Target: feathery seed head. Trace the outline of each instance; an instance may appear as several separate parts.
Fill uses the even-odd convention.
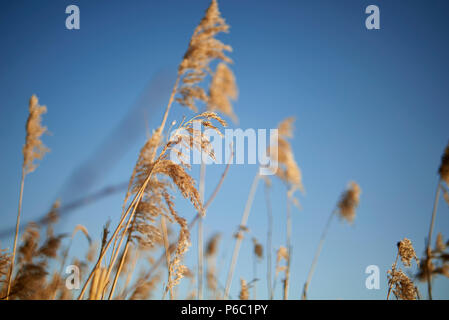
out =
[[[278,129],[278,134],[281,136],[288,138],[293,138],[294,123],[295,119],[294,117],[289,117],[287,118],[279,124]]]
[[[263,246],[258,242],[256,238],[253,238],[254,252],[257,258],[262,259],[263,257]]]
[[[410,267],[412,259],[415,259],[418,264],[420,262],[419,261],[417,257],[411,241],[409,239],[405,238],[399,242],[398,245],[398,251],[402,261],[405,266]]]
[[[215,74],[213,76],[212,82],[209,91],[209,98],[207,104],[207,110],[213,111],[216,110],[228,116],[235,122],[237,122],[237,118],[233,111],[232,105],[230,100],[236,100],[238,93],[234,75],[225,63],[219,63],[217,67]]]
[[[47,128],[41,125],[42,117],[41,119],[42,114],[45,114],[47,110],[45,106],[39,106],[37,97],[34,94],[29,101],[29,116],[26,125],[26,142],[23,148],[24,161],[23,166],[25,174],[31,173],[35,170],[37,166],[34,162],[37,159],[42,159],[49,150],[41,141],[41,137],[46,131],[47,133]]]
[[[395,270],[393,265],[393,269],[388,271],[389,285],[393,287],[393,292],[398,299],[405,300],[416,300],[416,289],[414,284],[412,280],[405,274],[404,274],[402,270]]]
[[[189,46],[178,69],[182,84],[178,91],[180,97],[176,99],[178,103],[189,108],[197,113],[196,99],[204,103],[208,103],[208,97],[204,90],[200,85],[208,73],[212,74],[210,67],[210,63],[214,60],[218,60],[229,63],[233,61],[225,55],[223,51],[232,51],[231,47],[222,43],[214,37],[221,32],[228,32],[229,28],[219,11],[217,1],[213,0],[206,12],[204,17],[196,28],[190,41]]]
[[[0,250],[0,284],[2,281],[2,277],[6,276],[9,269],[10,262],[11,258],[9,254],[5,251],[7,250]]]
[[[355,217],[356,213],[356,209],[359,203],[361,193],[361,189],[359,185],[355,182],[350,182],[348,190],[343,193],[339,202],[337,206],[338,206],[340,217],[347,220],[350,223],[352,223]]]
[[[437,252],[443,252],[446,248],[447,247],[443,240],[443,236],[441,232],[439,232],[436,239],[435,250]]]
[[[278,127],[278,148],[269,148],[268,153],[272,159],[275,159],[278,163],[278,169],[276,175],[290,187],[290,194],[293,194],[295,190],[299,190],[304,193],[304,188],[302,182],[302,173],[295,159],[291,145],[286,138],[293,137],[293,126],[294,118],[290,117],[280,123]]]

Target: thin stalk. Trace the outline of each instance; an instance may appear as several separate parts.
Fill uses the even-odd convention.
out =
[[[112,300],[111,299],[115,290],[118,279],[121,271],[123,267],[126,256],[128,254],[130,241],[127,241],[123,252],[123,258],[120,260],[118,268],[116,273],[114,279],[109,295],[108,300]]]
[[[166,261],[168,273],[168,282],[167,286],[171,288],[169,289],[170,295],[170,300],[173,300],[173,289],[170,285],[172,275],[170,266],[171,262],[169,248],[168,234],[166,224],[165,218],[162,214],[161,219],[161,226],[165,251]],[[167,290],[164,291],[167,292]],[[164,295],[165,297],[165,292]]]
[[[15,234],[13,248],[13,255],[11,259],[11,264],[8,279],[8,284],[7,289],[6,300],[9,300],[9,298],[11,287],[12,279],[16,253],[18,236],[19,230],[21,213],[22,209],[22,202],[23,198],[24,184],[26,174],[24,168],[22,168],[21,180],[20,187],[20,191],[18,208],[18,212],[17,216]]]
[[[257,257],[255,252],[253,252],[253,282],[254,280],[253,289],[253,299],[256,300],[257,290]]]
[[[432,293],[431,274],[430,270],[431,262],[431,244],[432,236],[434,228],[437,209],[438,205],[440,190],[441,178],[438,182],[437,189],[435,195],[435,199],[433,204],[433,208],[431,221],[427,242],[426,254],[427,258],[426,261],[427,265],[426,270],[427,275],[428,293],[429,299],[432,300]]]
[[[270,201],[269,186],[265,183],[265,194],[267,210],[267,216],[268,220],[267,225],[267,282],[268,294],[271,300],[273,298],[272,277],[272,233],[273,223],[271,203]]]
[[[307,279],[303,289],[302,299],[305,300],[307,299],[307,292],[313,275],[317,264],[318,259],[322,250],[325,238],[328,232],[333,217],[335,213],[335,209],[330,215],[328,219],[322,232],[321,238],[313,259],[311,267],[309,271]]]
[[[239,230],[237,234],[231,262],[227,278],[224,295],[224,299],[228,298],[233,275],[235,268],[240,248],[243,238],[243,234],[241,228],[246,226],[250,211],[254,198],[257,187],[260,177],[258,172],[255,177],[251,186],[250,191],[245,207],[239,227]]]
[[[179,73],[176,80],[172,91],[162,120],[161,125],[158,129],[160,135],[163,132],[168,116],[170,110],[174,100],[178,87],[178,85],[180,80],[180,76]],[[155,155],[154,154],[152,158],[154,159]]]
[[[205,212],[200,215],[198,223],[198,244],[197,242],[198,250],[198,291],[197,296],[198,300],[203,300],[203,281],[204,259],[204,255],[203,250],[204,252],[203,237],[203,221]],[[200,199],[203,204],[204,201],[205,185],[206,165],[201,154],[201,161],[200,180],[199,187]]]
[[[288,253],[288,257],[287,266],[285,273],[284,290],[284,294],[283,298],[284,300],[288,300],[288,296],[290,277],[290,273],[292,254],[292,250],[291,235],[292,231],[291,212],[291,204],[290,197],[291,196],[287,195],[287,213],[286,232],[287,236],[286,243]]]

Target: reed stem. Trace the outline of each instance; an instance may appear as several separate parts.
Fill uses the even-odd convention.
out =
[[[335,213],[335,209],[334,211],[332,211],[328,219],[322,232],[321,238],[313,259],[311,267],[309,271],[307,279],[305,284],[304,285],[302,299],[305,300],[307,299],[307,292],[317,264],[318,259],[322,250],[325,238],[328,232],[333,217]]]
[[[8,279],[8,284],[7,289],[6,300],[9,300],[9,297],[10,293],[13,274],[13,270],[14,268],[18,236],[19,232],[20,220],[22,208],[23,195],[24,187],[25,176],[26,176],[25,168],[23,166],[22,170],[20,188],[19,201],[18,208],[18,212],[17,216],[15,234],[13,248],[13,254],[11,260],[11,264]]]
[[[269,187],[266,183],[265,186],[265,194],[267,210],[267,247],[267,284],[268,294],[271,300],[273,299],[272,276],[272,235],[273,221],[271,204],[270,200]]]
[[[240,248],[243,237],[242,227],[245,227],[249,216],[250,211],[254,198],[257,187],[260,177],[259,172],[255,176],[251,186],[250,191],[245,207],[239,227],[237,234],[231,262],[227,278],[224,295],[224,299],[228,298],[233,275],[235,268]]]
[[[286,233],[286,243],[288,254],[288,258],[286,272],[285,270],[284,292],[283,299],[288,300],[289,285],[290,279],[290,273],[292,254],[291,232],[292,232],[291,210],[291,201],[290,197],[287,191],[287,212]]]
[[[170,290],[169,288],[170,294],[170,300],[173,300],[173,289],[170,285],[171,281],[172,274],[171,276],[171,270],[170,266],[171,262],[169,248],[168,234],[166,224],[165,218],[162,214],[161,219],[161,226],[165,251],[166,261],[168,273],[168,286],[170,286]]]
[[[426,256],[426,265],[427,263],[426,270],[427,277],[428,291],[428,295],[430,300],[432,300],[432,293],[431,274],[431,270],[430,272],[432,254],[431,251],[431,244],[432,236],[434,228],[436,215],[438,204],[441,185],[441,178],[438,182],[434,200],[431,220],[428,237],[427,239]]]
[[[204,260],[204,255],[203,232],[203,222],[205,211],[200,216],[198,222],[198,244],[197,242],[198,250],[198,292],[197,296],[198,300],[203,300],[203,282]],[[205,182],[206,168],[205,163],[203,159],[203,155],[201,155],[201,159],[200,180],[199,187],[200,199],[203,205],[204,204]]]

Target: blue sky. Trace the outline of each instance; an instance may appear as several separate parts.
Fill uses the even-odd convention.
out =
[[[356,221],[353,226],[334,220],[310,288],[309,297],[313,299],[383,299],[386,295],[386,272],[396,256],[396,242],[405,237],[410,238],[421,257],[429,224],[441,155],[449,140],[449,84],[448,1],[355,0],[285,1],[221,0],[220,11],[231,26],[231,33],[220,38],[233,47],[234,70],[241,95],[234,106],[241,128],[272,128],[289,115],[297,118],[293,149],[302,172],[306,194],[299,197],[303,210],[293,212],[293,247],[291,298],[299,298],[323,225],[349,180],[357,180],[363,191]],[[140,148],[145,140],[145,122],[152,129],[158,124],[177,68],[193,31],[209,4],[208,0],[188,1],[16,1],[2,1],[0,13],[0,148],[2,152],[0,171],[0,213],[2,230],[15,224],[28,98],[34,92],[49,109],[43,120],[52,133],[43,139],[52,150],[41,163],[37,171],[28,176],[25,187],[23,222],[39,217],[60,196],[64,203],[88,192],[87,188],[70,189],[66,183],[76,168],[90,159],[112,133],[118,136],[117,144],[98,155],[91,191],[129,179]],[[210,208],[205,224],[206,238],[219,230],[223,234],[220,261],[223,283],[233,247],[232,235],[239,223],[252,178],[258,168],[254,165],[232,166],[219,195]],[[118,194],[77,211],[61,222],[59,230],[71,230],[78,223],[84,224],[95,238],[99,238],[102,226],[109,217],[115,222],[119,216],[123,194]],[[243,244],[231,294],[237,295],[239,277],[252,280],[251,235],[265,244],[266,212],[262,184],[258,189],[248,225],[252,233]],[[274,248],[285,243],[285,187],[275,180],[272,193],[275,219]],[[381,29],[369,31],[365,28],[365,8],[372,3],[378,5],[381,13]],[[65,29],[65,7],[71,4],[79,5],[81,13],[81,30]],[[380,266],[381,290],[366,290],[364,269],[371,264]],[[435,230],[448,237],[449,207],[440,200]],[[206,194],[210,193],[225,166],[213,166],[207,170]],[[434,290],[436,298],[449,298],[449,279],[437,279]],[[266,295],[265,266],[263,262],[259,267],[258,297]],[[185,217],[193,217],[195,211],[186,201],[178,201],[178,211]],[[192,115],[188,110],[175,104],[170,120]],[[117,132],[121,122],[131,112],[136,125]],[[196,263],[195,230],[192,234],[193,245],[186,258],[189,265]],[[86,244],[80,240],[74,252],[83,253]],[[12,247],[12,238],[4,238],[1,247]],[[193,168],[192,175],[198,179],[198,168]]]

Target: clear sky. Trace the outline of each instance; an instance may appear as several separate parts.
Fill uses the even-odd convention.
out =
[[[423,255],[437,181],[437,171],[442,153],[449,140],[449,41],[449,2],[442,0],[421,1],[375,0],[254,1],[220,0],[220,10],[231,27],[231,33],[220,38],[235,49],[231,56],[240,94],[234,108],[241,128],[273,128],[288,115],[296,117],[296,130],[292,143],[298,163],[302,170],[306,194],[299,197],[303,210],[293,212],[293,248],[291,298],[299,298],[323,225],[349,180],[357,180],[363,191],[355,223],[351,226],[337,220],[332,224],[308,296],[313,299],[384,299],[387,291],[386,273],[396,257],[396,242],[406,237],[412,240],[419,256]],[[153,129],[158,123],[179,63],[194,29],[209,4],[208,0],[182,1],[43,0],[35,1],[2,1],[0,12],[0,149],[2,153],[0,171],[0,230],[15,224],[28,99],[34,92],[49,109],[43,120],[51,132],[43,141],[52,149],[36,171],[28,176],[25,187],[23,222],[33,220],[45,212],[56,198],[69,201],[108,185],[127,181],[145,139],[145,122]],[[218,231],[223,233],[220,251],[220,281],[224,283],[233,244],[232,235],[238,226],[252,179],[258,168],[254,165],[232,166],[219,195],[210,208],[205,223],[206,238]],[[68,231],[81,222],[97,240],[108,217],[117,222],[123,197],[121,193],[74,212],[60,223],[60,230]],[[236,298],[239,289],[238,278],[252,279],[252,235],[265,245],[266,213],[263,188],[260,184],[248,223],[251,233],[243,244],[231,293]],[[285,187],[274,180],[272,195],[275,219],[274,248],[285,244]],[[380,7],[381,30],[365,29],[365,8],[372,3]],[[381,290],[365,289],[365,267],[379,265],[381,273]],[[79,5],[81,13],[81,30],[67,30],[65,8],[71,4]],[[83,163],[91,163],[88,185],[68,186],[67,182]],[[449,207],[440,200],[435,230],[448,237]],[[217,165],[207,169],[206,195],[211,192],[225,167]],[[435,298],[449,298],[449,280],[440,278],[434,284]],[[265,265],[265,261],[258,266],[258,297],[266,298]],[[178,210],[186,218],[194,217],[195,212],[187,202],[179,201]],[[192,115],[188,110],[175,104],[170,120]],[[196,263],[195,230],[192,234],[193,245],[186,258],[190,267]],[[82,254],[87,246],[80,239],[74,251]],[[1,239],[1,247],[13,247],[10,237]],[[131,126],[120,127],[125,116],[134,119]],[[198,167],[191,172],[198,179]]]

